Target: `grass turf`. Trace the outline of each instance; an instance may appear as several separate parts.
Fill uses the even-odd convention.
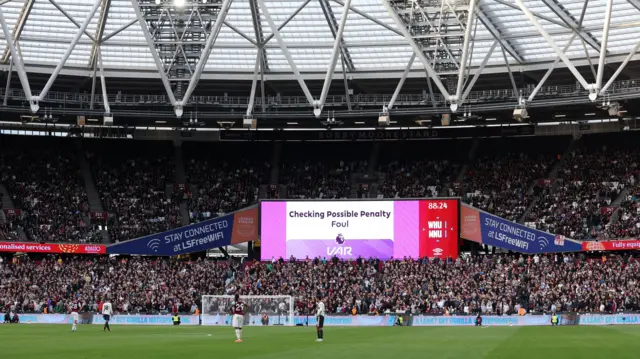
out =
[[[206,358],[324,359],[359,358],[377,359],[434,358],[462,358],[466,359],[485,358],[533,359],[578,358],[637,358],[640,351],[640,326],[580,327],[576,326],[556,327],[401,327],[359,328],[331,327],[325,328],[325,343],[315,343],[315,329],[311,327],[248,327],[244,329],[243,343],[234,343],[235,336],[232,328],[208,327],[172,327],[112,326],[112,332],[104,333],[99,325],[81,325],[78,332],[72,333],[69,325],[0,325],[0,357],[10,359],[26,358],[43,359],[115,358],[119,359],[164,358],[178,358],[183,359]]]

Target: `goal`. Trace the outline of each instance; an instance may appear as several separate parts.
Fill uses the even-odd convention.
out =
[[[273,325],[294,326],[294,296],[260,296],[250,295],[248,296],[240,296],[241,301],[245,303],[246,309],[244,324],[248,326],[257,325]],[[202,314],[220,319],[218,325],[231,325],[231,307],[234,300],[234,296],[226,295],[204,295],[202,298]],[[268,321],[264,322],[262,316],[266,314]]]

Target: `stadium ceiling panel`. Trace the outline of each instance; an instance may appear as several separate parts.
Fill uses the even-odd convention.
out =
[[[626,59],[633,61],[640,57],[636,52],[640,35],[640,0],[0,0],[3,28],[0,32],[1,68],[25,73],[20,80],[30,72],[53,73],[52,82],[59,73],[82,76],[161,78],[173,105],[177,110],[188,104],[190,95],[200,79],[223,80],[297,80],[310,105],[317,110],[323,107],[323,93],[310,93],[304,81],[313,80],[326,80],[422,77],[430,76],[431,93],[440,92],[454,105],[463,103],[468,84],[476,73],[506,73],[549,69],[555,63],[572,71],[579,83],[596,97],[606,87],[602,69],[606,64],[615,68]],[[33,90],[32,101],[35,110],[50,86]],[[575,70],[575,66],[589,66],[593,75],[586,78]],[[14,52],[8,44],[7,35],[14,40]],[[12,58],[14,53],[22,59],[15,64]]]

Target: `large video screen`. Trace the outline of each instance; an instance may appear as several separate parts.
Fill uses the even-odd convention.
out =
[[[319,257],[328,259],[335,256],[342,259],[368,258],[373,257],[384,260],[407,257],[416,258],[427,257],[458,258],[458,201],[454,199],[444,200],[425,200],[333,201],[262,201],[261,206],[261,260],[268,260],[281,258],[288,259],[292,256],[298,260]]]

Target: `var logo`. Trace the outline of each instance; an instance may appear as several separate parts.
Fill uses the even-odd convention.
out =
[[[158,252],[158,248],[160,247],[160,242],[162,242],[158,239],[152,239],[147,243],[147,247],[148,247],[156,253]]]
[[[331,257],[336,256],[352,256],[352,248],[350,247],[328,247],[327,250],[327,255]]]

